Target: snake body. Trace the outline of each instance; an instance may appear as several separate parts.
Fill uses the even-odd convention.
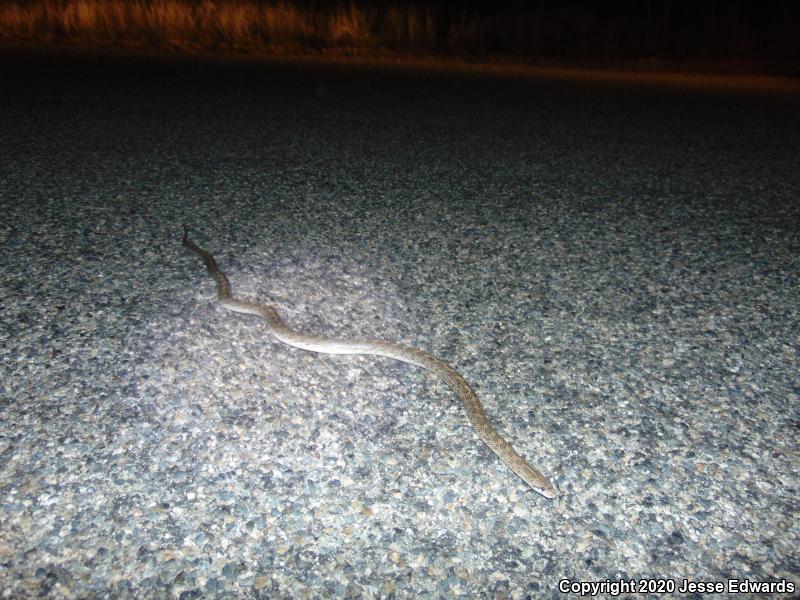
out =
[[[504,438],[499,435],[491,425],[480,401],[468,382],[448,364],[431,354],[409,346],[387,341],[364,339],[347,340],[314,336],[295,331],[285,324],[275,309],[268,305],[239,300],[233,297],[230,283],[226,275],[219,269],[213,256],[189,239],[185,230],[181,243],[201,258],[216,283],[218,300],[223,307],[235,312],[260,316],[265,320],[272,335],[282,342],[290,346],[317,353],[348,355],[378,355],[421,367],[441,377],[454,389],[464,404],[470,423],[481,440],[498,456],[500,460],[535,491],[548,499],[557,497],[557,489],[544,475],[525,461]]]

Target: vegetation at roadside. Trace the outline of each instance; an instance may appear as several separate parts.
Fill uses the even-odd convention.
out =
[[[278,56],[319,55],[331,56],[445,58],[523,62],[540,59],[677,60],[687,59],[776,61],[797,59],[797,43],[788,16],[781,13],[792,8],[791,2],[776,2],[768,24],[757,28],[737,4],[714,3],[714,12],[701,2],[692,15],[671,13],[669,3],[631,0],[625,11],[611,12],[588,3],[579,10],[541,1],[515,3],[526,10],[517,13],[499,8],[491,10],[455,10],[445,1],[381,3],[359,0],[343,2],[227,0],[14,0],[0,4],[0,39],[55,45],[211,53],[235,53]]]

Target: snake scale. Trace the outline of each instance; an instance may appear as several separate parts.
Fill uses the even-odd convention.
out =
[[[293,330],[284,323],[275,309],[267,305],[239,300],[233,297],[230,283],[226,275],[219,269],[213,256],[189,239],[186,228],[181,243],[201,258],[216,283],[218,300],[223,307],[235,312],[260,316],[265,320],[272,335],[287,345],[309,351],[328,354],[355,355],[379,355],[421,367],[444,379],[456,392],[462,401],[471,424],[478,436],[499,458],[508,467],[535,491],[545,497],[551,499],[557,497],[557,489],[545,476],[525,461],[504,438],[493,429],[476,394],[464,378],[445,362],[426,352],[409,346],[387,341],[364,339],[346,340],[313,336]]]

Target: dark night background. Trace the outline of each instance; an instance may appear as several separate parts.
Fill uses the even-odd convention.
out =
[[[503,24],[519,20],[535,20],[546,25],[540,33],[546,39],[531,43],[531,48],[549,55],[584,57],[602,56],[633,58],[653,57],[686,59],[694,57],[723,58],[759,58],[790,62],[800,58],[800,33],[798,29],[798,3],[790,0],[766,2],[710,0],[697,2],[642,0],[615,0],[604,2],[585,0],[499,0],[495,1],[469,0],[450,2],[423,0],[393,0],[389,3],[372,0],[355,0],[354,4],[361,7],[410,6],[432,10],[442,28],[467,14],[497,22],[498,32]],[[325,10],[332,3],[312,0],[305,3],[301,1],[294,4]],[[501,39],[496,39],[496,45],[501,47]]]

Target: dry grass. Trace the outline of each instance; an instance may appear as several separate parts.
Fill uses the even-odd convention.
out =
[[[645,10],[637,15],[602,16],[602,11],[565,9],[556,5],[550,10],[518,15],[477,15],[464,12],[444,12],[445,3],[434,3],[435,9],[361,0],[344,0],[318,5],[326,9],[313,10],[283,0],[0,0],[0,39],[21,40],[37,43],[198,52],[235,52],[249,54],[290,55],[316,54],[373,57],[395,56],[526,60],[533,58],[624,59],[748,58],[777,57],[789,60],[800,59],[795,33],[778,12],[770,29],[757,32],[734,6],[719,10],[698,5],[690,28],[677,29],[664,12]],[[784,1],[782,11],[790,10]]]
[[[232,50],[244,52],[292,53],[306,51],[337,53],[341,51],[371,53],[382,48],[403,52],[427,53],[435,49],[437,44],[432,16],[428,11],[396,6],[382,12],[363,10],[352,4],[341,4],[324,13],[305,10],[281,1],[266,4],[243,0],[194,1],[188,0],[30,0],[0,4],[0,36],[11,39],[122,47],[181,48],[189,50]]]

